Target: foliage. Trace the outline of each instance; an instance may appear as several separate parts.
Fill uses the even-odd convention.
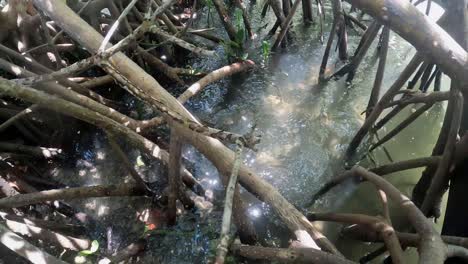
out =
[[[200,74],[203,73],[203,70],[197,68],[191,67],[193,66],[189,65],[187,67],[189,71],[189,75],[190,74],[195,76]]]
[[[244,42],[247,37],[246,31],[243,19],[242,10],[236,7],[234,14],[234,18],[235,24],[234,24],[236,31],[236,36],[234,41],[230,40],[225,40],[221,43],[226,53],[227,59],[240,60],[246,60],[249,54],[244,51]]]
[[[264,40],[265,41],[262,41],[261,49],[262,53],[262,56],[265,62],[267,60],[271,53],[271,49],[270,44],[268,41]]]
[[[93,240],[89,249],[80,251],[76,256],[74,260],[74,263],[91,263],[89,259],[86,258],[93,255],[98,251],[99,247],[99,243],[97,240]]]
[[[137,167],[141,167],[145,166],[145,162],[143,161],[143,157],[140,155],[139,155],[136,160],[136,165]]]
[[[238,8],[236,8],[234,13],[235,21],[236,33],[236,37],[235,42],[241,46],[242,48],[242,45],[246,38],[246,31],[244,23],[242,14],[242,10]]]
[[[80,251],[79,254],[79,255],[86,256],[91,255],[97,252],[99,248],[99,242],[97,240],[93,240],[91,244],[91,245],[90,249]]]
[[[204,0],[204,3],[207,8],[208,8],[207,15],[207,24],[209,28],[211,26],[212,16],[212,12],[214,5],[212,1],[213,0]]]

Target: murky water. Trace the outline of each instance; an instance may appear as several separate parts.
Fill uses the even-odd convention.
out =
[[[286,49],[273,54],[264,62],[259,48],[251,48],[250,57],[257,62],[257,67],[250,72],[220,81],[207,87],[202,93],[187,104],[188,108],[203,121],[218,128],[239,133],[247,133],[254,125],[263,138],[256,153],[249,151],[245,154],[244,163],[251,167],[263,178],[272,184],[292,203],[302,210],[333,211],[380,214],[380,204],[373,187],[365,184],[359,187],[347,184],[334,190],[318,202],[314,208],[304,208],[313,194],[343,167],[340,157],[365,118],[361,113],[365,110],[375,74],[375,42],[351,86],[340,80],[321,85],[317,84],[318,73],[324,47],[319,40],[319,24],[303,26],[298,15],[294,25],[294,42]],[[150,241],[150,248],[142,259],[142,263],[204,263],[212,250],[219,231],[220,215],[219,211],[203,221],[195,221],[196,213],[184,216],[176,229],[164,235],[156,237]],[[79,203],[84,211],[102,220],[93,237],[105,243],[106,251],[111,253],[123,246],[136,240],[143,231],[143,223],[136,221],[138,212],[148,207],[149,201],[138,199],[90,199],[84,203]],[[80,186],[84,185],[117,183],[130,180],[118,160],[113,157],[102,135],[97,134],[83,144],[87,147],[77,150],[80,155],[75,167],[81,177],[68,184]],[[396,137],[385,145],[394,161],[427,156],[431,154],[431,145],[436,139],[443,115],[445,105],[436,105]],[[250,216],[262,237],[270,240],[269,244],[288,247],[287,232],[268,206],[246,194]],[[383,86],[385,90],[395,80],[414,52],[411,46],[392,33]],[[195,164],[194,174],[208,190],[218,191],[218,199],[222,200],[222,189],[217,172],[210,162],[191,147],[187,145],[183,155]],[[356,260],[372,248],[364,244],[338,237],[339,226],[323,224],[323,229],[345,255]],[[390,181],[409,196],[422,170],[412,170],[387,176]],[[157,179],[163,172],[159,170],[159,166],[141,157],[133,150],[128,150],[132,160],[138,161],[136,166],[149,179]],[[213,70],[226,64],[223,48],[219,48],[218,57],[194,59],[191,67],[206,70]],[[259,39],[263,38],[274,21],[271,15],[262,20],[256,15],[252,17]],[[380,148],[374,151],[374,159],[380,165],[390,161]],[[411,112],[413,108],[408,108],[384,129],[388,131]],[[359,40],[359,34],[349,34],[350,50],[354,50]],[[393,210],[395,226],[406,226],[402,218]],[[259,14],[262,7],[258,4],[250,8],[252,14]],[[60,176],[63,171],[57,170],[57,178],[73,178]],[[325,32],[330,28],[330,22],[326,19]],[[204,24],[206,18],[202,16],[198,22]],[[373,166],[367,160],[363,160],[366,165]],[[266,24],[270,25],[265,29],[259,29]],[[330,68],[334,67],[334,56]]]

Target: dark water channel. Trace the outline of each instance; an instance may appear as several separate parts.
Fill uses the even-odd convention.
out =
[[[273,185],[292,203],[302,210],[333,211],[379,214],[381,209],[376,191],[370,186],[364,184],[358,188],[351,184],[341,186],[323,198],[312,209],[304,207],[315,192],[344,167],[340,157],[365,117],[360,114],[365,110],[375,74],[375,42],[351,86],[340,80],[318,86],[317,79],[324,46],[319,40],[319,24],[304,26],[298,15],[294,25],[294,43],[277,53],[272,54],[265,62],[259,48],[252,48],[249,56],[257,63],[257,67],[250,72],[220,81],[207,87],[204,92],[188,103],[187,107],[201,120],[218,128],[245,134],[254,126],[262,138],[257,152],[246,151],[243,162],[253,168],[255,172]],[[192,147],[186,145],[183,156],[194,163],[194,174],[207,190],[213,191],[215,195],[215,208],[209,216],[202,217],[196,212],[189,213],[182,217],[177,227],[152,237],[147,251],[140,259],[139,263],[205,263],[216,243],[221,222],[223,191],[217,171],[212,164]],[[73,203],[80,209],[99,220],[92,234],[106,252],[111,253],[136,240],[144,231],[143,223],[137,220],[137,215],[149,207],[150,201],[146,199],[112,198],[99,198]],[[101,133],[85,136],[76,146],[77,160],[72,169],[69,165],[56,168],[50,173],[65,183],[76,186],[117,183],[131,180],[120,162],[114,157]],[[385,145],[394,161],[428,156],[441,124],[445,105],[437,105],[424,114],[413,124]],[[249,215],[263,239],[267,240],[269,245],[288,247],[287,231],[269,206],[246,194]],[[392,33],[383,87],[387,89],[414,53],[413,47]],[[339,225],[318,224],[345,255],[356,260],[371,249],[369,245],[347,240],[339,236]],[[136,168],[149,179],[155,181],[164,173],[158,164],[148,159],[135,150],[127,149],[128,153]],[[405,194],[409,195],[422,170],[412,170],[387,176],[389,180]],[[226,65],[226,60],[221,46],[217,57],[192,59],[192,67],[209,71]],[[267,29],[257,30],[258,39],[262,39],[275,21],[270,15],[263,19],[253,15],[254,28],[258,29],[267,24]],[[382,131],[388,131],[415,109],[409,107]],[[373,152],[375,161],[381,165],[390,161],[380,148]],[[406,227],[406,222],[393,210],[395,226]],[[359,34],[351,34],[349,38],[352,51],[359,41]],[[261,5],[257,4],[251,7],[251,14],[260,14]],[[201,25],[205,23],[206,12],[197,20]],[[365,158],[361,163],[368,167],[375,166]],[[325,26],[325,40],[330,24],[327,18]],[[328,18],[331,11],[327,6]],[[445,90],[448,83],[444,80]]]

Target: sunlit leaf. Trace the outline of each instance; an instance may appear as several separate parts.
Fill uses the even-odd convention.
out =
[[[262,50],[262,54],[265,61],[268,57],[269,57],[271,48],[270,47],[270,43],[267,41],[262,41],[262,47],[261,45]]]
[[[75,264],[79,264],[86,263],[87,260],[85,256],[81,255],[79,255],[74,258],[74,262]]]
[[[236,23],[236,26],[238,30],[243,28],[243,21],[242,10],[238,8],[236,8],[235,11],[234,15]]]
[[[93,254],[98,251],[99,247],[99,242],[97,240],[93,240],[91,244],[91,248],[87,250],[80,251],[79,254],[82,255],[89,255]]]
[[[145,166],[145,164],[142,158],[142,156],[138,156],[136,160],[136,164],[138,167]]]

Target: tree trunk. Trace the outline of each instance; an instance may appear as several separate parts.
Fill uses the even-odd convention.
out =
[[[344,61],[348,59],[347,50],[347,34],[344,13],[341,0],[333,0],[332,3],[333,12],[337,27],[336,32],[338,36],[338,38],[339,56],[340,60]]]
[[[312,4],[311,0],[302,0],[302,1],[303,19],[304,23],[308,23],[313,22],[313,17]]]
[[[468,189],[468,158],[463,161],[458,163],[460,166],[457,166],[450,179],[450,186],[444,223],[442,230],[442,235],[453,235],[466,237],[468,234],[468,207],[466,190]],[[447,11],[450,15],[449,29],[451,30],[452,35],[466,50],[468,47],[468,8],[467,10],[468,0],[452,0],[448,1],[444,1],[447,3]],[[460,133],[461,135],[465,134],[468,129],[468,97],[464,95],[464,100],[462,120],[460,127]],[[459,258],[451,258],[446,261],[446,263],[468,263]]]

